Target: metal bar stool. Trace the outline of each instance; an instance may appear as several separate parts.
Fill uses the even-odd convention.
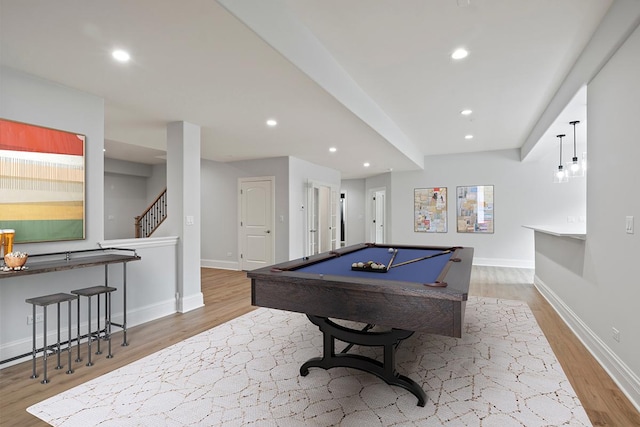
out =
[[[100,294],[106,294],[105,320],[104,339],[108,341],[108,353],[107,358],[112,358],[111,347],[111,293],[118,289],[114,287],[104,286],[94,286],[86,288],[74,290],[70,293],[80,296],[84,296],[88,298],[88,361],[86,366],[92,366],[91,357],[91,350],[92,340],[95,335],[97,342],[97,349],[96,354],[101,354],[100,345],[101,334],[100,321]],[[92,317],[91,314],[91,296],[97,296],[97,328],[95,332],[92,331],[91,324]],[[77,362],[81,362],[80,353],[80,299],[78,299],[78,332],[77,343],[78,353]]]
[[[53,304],[57,304],[57,343],[55,347],[57,354],[57,364],[56,369],[63,369],[60,360],[61,351],[60,344],[61,339],[60,324],[60,304],[65,301],[68,302],[68,340],[67,347],[69,368],[66,373],[69,374],[73,373],[71,366],[71,346],[72,342],[71,333],[71,301],[78,299],[78,296],[64,293],[59,293],[55,294],[33,298],[25,299],[26,303],[32,304],[33,326],[32,374],[31,378],[37,378],[36,365],[36,356],[37,352],[36,339],[36,306],[43,306],[44,314],[43,319],[44,323],[43,340],[43,369],[44,377],[41,383],[45,384],[49,382],[47,375],[47,359],[49,347],[47,345],[47,307]]]

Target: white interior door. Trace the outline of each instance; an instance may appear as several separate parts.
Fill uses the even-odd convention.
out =
[[[308,217],[307,236],[308,234],[308,255],[324,252],[337,248],[338,241],[337,240],[338,220],[339,216],[338,209],[339,204],[338,199],[338,189],[332,186],[319,183],[309,182],[307,195]]]
[[[252,270],[274,264],[275,260],[274,253],[274,220],[273,179],[256,180],[240,179],[240,234],[239,238],[240,262],[241,270]]]
[[[385,243],[386,237],[385,226],[386,204],[386,190],[382,189],[374,190],[371,195],[371,210],[372,216],[371,229],[371,240],[375,243]]]
[[[309,254],[313,255],[319,253],[319,207],[319,189],[316,187],[311,187],[310,192],[309,211],[310,219],[309,221],[310,227],[308,231],[309,237]]]

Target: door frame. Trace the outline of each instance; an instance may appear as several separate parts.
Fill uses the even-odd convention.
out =
[[[372,243],[386,243],[388,238],[387,228],[386,224],[388,216],[386,187],[369,188],[367,193],[366,214],[366,228],[365,232],[368,237]],[[376,242],[376,234],[377,222],[374,227],[373,222],[376,218],[376,202],[374,199],[377,193],[384,193],[384,203],[383,207],[384,217],[383,230],[382,228],[383,238],[383,242]]]
[[[275,264],[275,243],[277,235],[275,225],[275,176],[261,176],[259,177],[242,177],[238,178],[237,189],[237,222],[238,260],[239,270],[244,272],[244,258],[239,254],[244,254],[244,249],[242,235],[242,229],[240,225],[243,220],[242,215],[242,199],[243,195],[241,194],[242,184],[247,182],[266,181],[270,181],[271,191],[271,220],[270,229],[272,230],[271,253],[271,259],[268,263],[268,265]]]
[[[313,255],[311,245],[311,231],[313,224],[313,217],[315,204],[313,201],[313,189],[328,188],[328,217],[329,230],[325,230],[319,233],[316,231],[316,240],[320,246],[323,240],[329,240],[329,250],[333,250],[339,247],[340,243],[339,239],[338,210],[339,197],[340,191],[337,185],[315,180],[308,180],[306,184],[307,212],[305,222],[304,255],[307,256]]]

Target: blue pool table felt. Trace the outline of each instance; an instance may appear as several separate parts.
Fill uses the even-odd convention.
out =
[[[296,269],[296,272],[364,278],[386,280],[392,280],[422,283],[434,283],[451,258],[453,251],[447,254],[397,267],[392,267],[400,263],[414,259],[441,253],[444,250],[434,249],[421,249],[399,248],[395,258],[391,269],[385,273],[362,271],[352,271],[351,267],[353,263],[372,261],[387,266],[393,255],[386,247],[369,247]]]

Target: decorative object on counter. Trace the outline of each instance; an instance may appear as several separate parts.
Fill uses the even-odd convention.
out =
[[[1,269],[4,271],[9,271],[13,270],[17,271],[29,268],[25,266],[28,258],[28,253],[16,252],[10,252],[4,255],[4,260],[5,266]]]
[[[13,247],[15,236],[15,230],[11,229],[0,230],[0,243],[2,256],[4,257],[4,255],[13,252]]]

